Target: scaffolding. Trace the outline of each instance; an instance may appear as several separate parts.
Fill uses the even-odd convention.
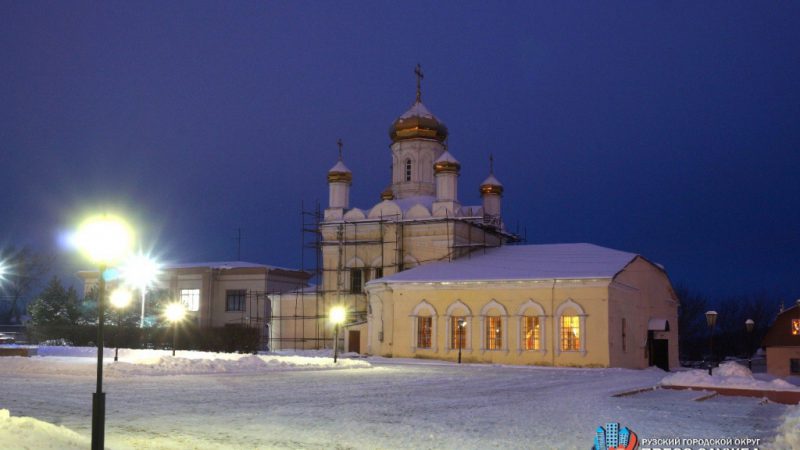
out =
[[[454,217],[450,216],[415,219],[403,218],[398,214],[352,220],[344,219],[326,221],[318,203],[312,211],[301,208],[302,240],[301,270],[311,273],[311,286],[300,286],[292,292],[280,294],[280,308],[270,308],[278,314],[270,314],[264,325],[269,329],[273,322],[277,330],[270,344],[282,349],[312,349],[333,348],[333,334],[327,322],[329,308],[335,305],[343,305],[347,311],[347,327],[367,323],[369,307],[364,285],[372,279],[390,275],[415,266],[440,261],[448,261],[472,255],[477,251],[521,241],[518,235],[503,231],[499,218],[486,216]],[[406,250],[415,239],[431,238],[431,227],[437,228],[432,233],[440,236],[448,244],[442,248],[415,248],[417,254],[410,258]],[[427,225],[427,233],[415,234]]]

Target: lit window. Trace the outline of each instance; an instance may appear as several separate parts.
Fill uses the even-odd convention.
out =
[[[432,336],[432,317],[417,317],[418,324],[417,335],[417,348],[431,348]]]
[[[405,163],[405,181],[411,181],[412,169],[412,163],[410,159],[407,159]]]
[[[490,316],[486,318],[486,350],[500,350],[502,347],[502,326],[501,317],[495,316]]]
[[[794,335],[800,335],[800,319],[792,319],[792,323],[791,334]]]
[[[450,321],[450,344],[451,344],[450,348],[455,349],[462,348],[460,349],[466,348],[466,318],[462,316],[451,316]],[[465,325],[463,327],[459,327],[459,322],[463,320]]]
[[[525,350],[539,350],[541,345],[540,336],[541,330],[539,321],[539,317],[531,316],[523,316],[523,326],[524,340],[523,345]]]
[[[245,311],[245,302],[246,290],[226,290],[226,311]]]
[[[182,289],[180,292],[180,300],[185,306],[188,311],[199,311],[200,289]]]
[[[561,316],[561,351],[580,351],[580,324],[578,316]]]
[[[362,269],[358,268],[350,269],[350,292],[359,294],[363,292],[363,274]]]

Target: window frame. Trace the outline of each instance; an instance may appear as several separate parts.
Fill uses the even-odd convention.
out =
[[[432,349],[433,335],[433,316],[417,316],[417,340],[416,347],[419,349],[424,349],[428,350]]]
[[[225,312],[239,312],[246,311],[246,303],[247,289],[228,289],[226,291]],[[233,306],[237,306],[240,308],[230,308]]]
[[[200,288],[187,288],[185,289],[180,289],[179,295],[181,303],[185,306],[187,311],[192,312],[198,312],[200,305]]]

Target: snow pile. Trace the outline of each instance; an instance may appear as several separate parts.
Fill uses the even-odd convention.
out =
[[[797,386],[780,379],[765,381],[755,379],[749,369],[735,362],[725,362],[713,371],[713,376],[709,376],[706,370],[693,370],[667,375],[661,380],[660,384],[666,386],[703,387],[731,388],[738,389],[784,391],[795,391],[800,390]]]
[[[90,445],[90,440],[67,428],[55,425],[28,417],[11,417],[9,410],[0,408],[0,442],[4,448],[27,449],[87,449]]]
[[[780,427],[771,448],[778,450],[795,450],[800,448],[800,406],[796,406],[789,410],[784,417],[784,422]]]
[[[330,350],[323,350],[307,356],[266,354],[261,355],[188,351],[178,351],[174,358],[168,350],[119,349],[119,362],[113,362],[113,349],[106,348],[104,354],[105,375],[109,377],[139,375],[180,375],[226,373],[257,373],[273,371],[347,369],[362,368],[372,368],[371,364],[365,360],[341,358],[334,364]],[[38,357],[5,357],[0,368],[0,373],[22,373],[85,376],[94,375],[96,371],[96,349],[89,347],[40,347]]]
[[[106,372],[110,376],[149,375],[173,375],[196,374],[234,373],[262,372],[267,371],[343,369],[372,367],[370,363],[360,360],[341,359],[336,363],[330,358],[295,356],[245,355],[226,355],[221,358],[209,358],[160,356],[156,358],[144,358],[131,362],[120,362],[110,365]]]

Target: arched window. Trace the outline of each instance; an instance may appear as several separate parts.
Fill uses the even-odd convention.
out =
[[[412,171],[412,164],[411,159],[406,159],[405,164],[405,181],[411,181]]]
[[[545,325],[546,318],[543,308],[537,303],[532,300],[529,300],[520,307],[518,314],[518,328],[519,332],[518,341],[518,351],[534,351],[545,352],[545,342],[546,338]]]
[[[482,350],[490,350],[492,351],[508,349],[506,332],[507,328],[507,311],[504,306],[495,300],[492,300],[483,307],[480,314],[482,321]]]
[[[555,316],[556,320],[558,342],[556,348],[556,352],[575,352],[586,353],[586,315],[582,307],[571,299],[568,299],[557,308]]]
[[[468,306],[462,302],[457,300],[449,306],[446,311],[446,327],[447,343],[446,345],[448,350],[471,350],[470,338],[471,336],[471,329],[470,324],[472,313]]]
[[[436,351],[436,342],[437,316],[435,308],[425,300],[423,300],[416,305],[410,316],[411,320],[411,336],[412,340],[411,345],[411,351],[422,350],[431,350]]]

